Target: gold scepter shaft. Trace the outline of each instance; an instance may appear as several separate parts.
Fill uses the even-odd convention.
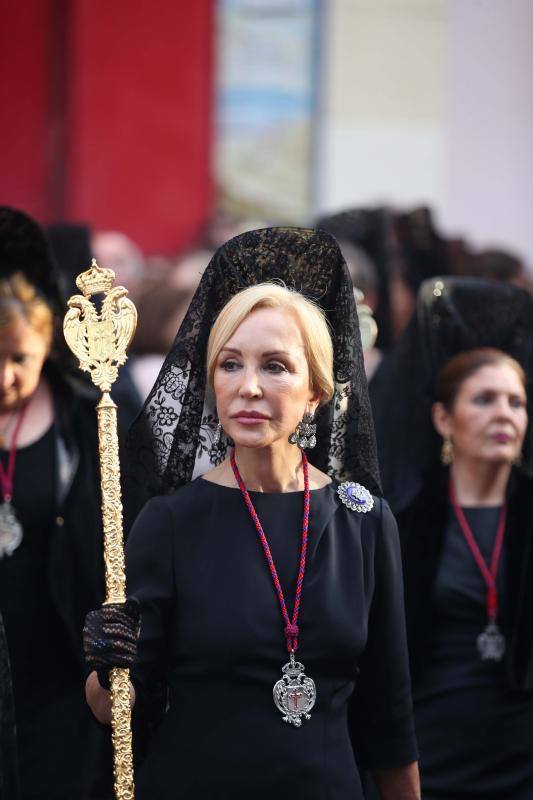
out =
[[[119,452],[117,426],[117,407],[110,395],[111,388],[117,377],[119,368],[127,359],[126,351],[135,331],[137,319],[135,306],[127,296],[127,290],[121,286],[114,287],[115,274],[113,270],[100,268],[93,258],[91,268],[77,276],[76,284],[82,294],[70,296],[63,326],[66,342],[79,361],[80,369],[90,373],[93,382],[102,392],[97,408],[104,545],[104,556],[106,592],[105,603],[124,602],[126,598]],[[116,800],[134,800],[129,670],[115,667],[110,673],[112,712],[112,737],[114,760],[114,783]],[[91,299],[94,294],[103,294],[100,312]]]

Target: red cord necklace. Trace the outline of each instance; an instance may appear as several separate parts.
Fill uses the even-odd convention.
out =
[[[29,403],[25,403],[20,412],[13,432],[6,468],[0,458],[0,485],[3,501],[0,507],[0,558],[5,555],[10,556],[21,543],[23,535],[22,527],[16,516],[15,511],[12,505],[13,487],[17,450],[17,444],[19,435],[28,407]]]
[[[482,660],[489,660],[500,661],[504,655],[506,646],[505,639],[497,623],[499,608],[499,601],[496,581],[500,562],[506,522],[507,510],[507,503],[502,504],[490,565],[488,567],[485,561],[463,511],[457,501],[452,481],[450,479],[449,488],[449,498],[457,520],[463,534],[476,563],[484,579],[487,588],[486,601],[486,607],[488,623],[485,629],[477,638],[477,647]]]
[[[234,449],[231,454],[230,462],[237,482],[261,542],[279,602],[283,619],[287,649],[290,655],[290,661],[282,667],[283,677],[274,684],[273,693],[275,705],[283,715],[283,720],[300,728],[303,719],[310,719],[310,712],[316,701],[316,688],[313,680],[304,674],[304,664],[295,661],[294,654],[298,647],[299,633],[298,621],[301,604],[301,598],[306,565],[310,503],[309,476],[308,462],[305,452],[302,450],[302,462],[304,478],[304,499],[300,558],[292,620],[289,616],[283,592],[268,542],[257,513],[238,469]]]

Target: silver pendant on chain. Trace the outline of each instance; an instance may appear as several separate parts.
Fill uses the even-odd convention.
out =
[[[10,502],[3,502],[0,506],[0,559],[4,556],[11,556],[21,543],[23,536],[23,532],[22,527],[16,516],[15,511]]]
[[[316,687],[314,681],[304,674],[304,664],[295,661],[294,653],[290,653],[290,662],[282,667],[283,677],[274,684],[273,693],[274,701],[276,706],[283,716],[283,721],[292,724],[296,727],[300,727],[303,719],[309,720],[311,716],[310,712],[316,703]]]
[[[489,622],[486,628],[477,638],[477,648],[482,660],[501,661],[505,652],[506,646],[505,638],[498,626],[495,622]]]

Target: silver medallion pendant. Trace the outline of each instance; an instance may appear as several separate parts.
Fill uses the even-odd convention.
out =
[[[21,543],[23,536],[22,526],[17,519],[14,509],[10,502],[6,501],[0,505],[0,559],[4,556],[11,556]]]
[[[293,653],[290,653],[290,662],[282,667],[283,677],[274,684],[273,693],[275,705],[283,715],[283,721],[292,724],[296,727],[300,727],[303,719],[309,720],[311,716],[310,712],[316,703],[316,687],[314,681],[304,674],[304,664],[295,661]]]
[[[482,660],[500,661],[504,655],[506,647],[505,637],[501,632],[498,626],[495,622],[489,622],[486,628],[477,638],[477,648]]]

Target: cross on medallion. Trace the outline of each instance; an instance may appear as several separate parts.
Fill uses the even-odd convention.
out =
[[[303,696],[303,692],[299,691],[297,687],[292,689],[288,692],[288,696],[289,702],[292,701],[293,705],[293,711],[295,712],[299,711],[299,701]]]

